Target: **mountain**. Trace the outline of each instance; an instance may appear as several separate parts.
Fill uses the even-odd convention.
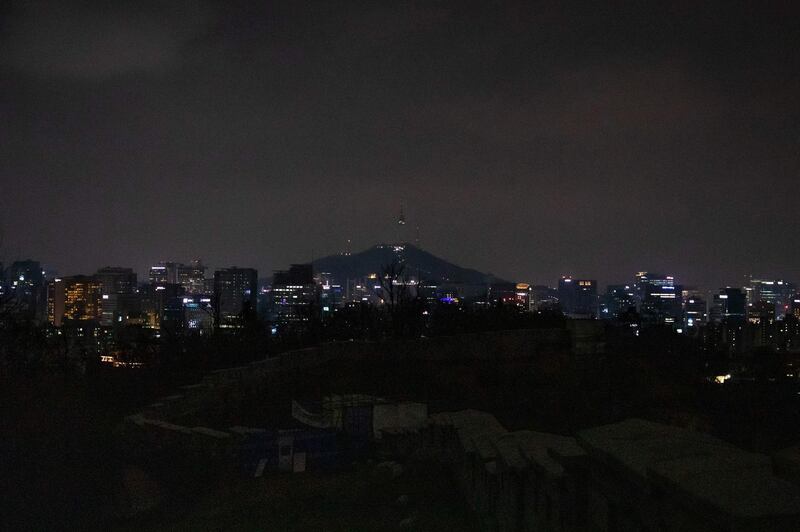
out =
[[[505,282],[489,274],[458,266],[406,242],[404,245],[379,244],[361,252],[348,255],[334,255],[314,260],[314,272],[326,272],[339,282],[349,279],[363,278],[372,273],[377,273],[397,258],[403,260],[409,275],[427,281],[433,281],[438,284],[447,283],[457,283],[469,285],[484,285],[488,282]]]

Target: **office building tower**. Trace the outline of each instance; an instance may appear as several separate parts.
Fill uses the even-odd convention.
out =
[[[117,267],[105,267],[98,270],[94,277],[101,285],[103,294],[130,294],[135,293],[137,286],[137,275],[131,268]]]
[[[188,333],[207,334],[212,332],[214,324],[214,309],[211,296],[202,294],[187,294],[182,298],[183,314],[183,330]]]
[[[609,319],[617,319],[633,310],[635,311],[637,305],[635,291],[633,285],[608,285],[605,298],[605,305],[603,317]]]
[[[160,329],[169,321],[174,325],[182,321],[182,315],[175,314],[182,312],[182,299],[184,291],[182,286],[172,283],[163,283],[159,284],[152,283],[141,286],[139,290],[141,315],[144,328]]]
[[[130,268],[114,267],[105,267],[98,270],[94,277],[100,283],[102,298],[100,325],[107,326],[125,323],[130,315],[138,312],[137,274]]]
[[[532,285],[531,291],[534,309],[540,311],[556,310],[559,306],[558,289],[543,285]]]
[[[597,293],[597,284],[595,280],[581,279],[576,279],[566,276],[559,280],[558,294],[559,304],[565,315],[574,318],[597,318],[599,311],[599,301]]]
[[[64,280],[60,278],[55,278],[48,283],[48,322],[55,327],[61,327],[63,322],[65,310],[65,293]]]
[[[258,286],[257,271],[251,268],[244,268],[232,267],[214,271],[214,297],[215,319],[216,326],[221,329],[233,329],[243,327],[248,319],[257,314],[257,290]]]
[[[172,284],[177,284],[177,268],[176,263],[162,262],[158,265],[152,266],[149,271],[148,279],[151,284],[159,285]]]
[[[271,319],[278,329],[284,331],[305,325],[314,317],[315,307],[317,303],[317,286],[314,280],[312,264],[293,264],[288,271],[275,271],[270,291],[271,307]]]
[[[684,288],[682,291],[682,301],[684,321],[684,327],[690,328],[703,327],[708,321],[708,316],[707,301],[704,293],[694,288]]]
[[[682,291],[680,286],[676,284],[673,276],[665,275],[649,272],[638,272],[636,276],[635,291],[638,302],[638,308],[643,324],[669,325],[675,327],[681,327],[683,322]]]
[[[183,264],[178,264],[176,275],[177,277],[176,282],[182,286],[187,294],[194,294],[198,295],[212,292],[206,292],[205,279],[205,275],[206,267],[202,264],[200,260],[194,260],[191,264],[187,265]]]
[[[710,311],[710,319],[715,322],[730,321],[745,321],[747,305],[745,292],[737,288],[726,287],[721,289],[713,295],[712,305]]]
[[[774,314],[775,319],[782,319],[785,314],[790,310],[793,297],[797,290],[796,284],[782,280],[751,279],[745,289],[747,300],[747,304],[749,308],[757,307],[755,314],[762,314],[767,311],[766,307],[770,305],[774,307],[772,312],[767,314]]]
[[[527,311],[531,311],[535,310],[534,306],[533,291],[531,285],[528,283],[516,283],[516,305],[521,309]]]
[[[64,294],[64,302],[63,321],[77,322],[82,321],[99,321],[101,317],[102,301],[102,288],[100,282],[92,276],[79,275],[61,278]],[[58,296],[54,294],[54,303]],[[56,290],[58,285],[56,284],[53,289]]]
[[[38,261],[26,260],[22,261],[14,261],[8,269],[6,282],[5,297],[9,303],[8,308],[12,309],[13,313],[21,318],[39,321],[46,319],[46,294],[47,290],[44,273]]]
[[[516,283],[508,282],[494,282],[489,285],[488,292],[488,303],[492,305],[517,305],[517,287]]]

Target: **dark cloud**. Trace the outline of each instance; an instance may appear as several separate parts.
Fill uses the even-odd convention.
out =
[[[654,3],[462,2],[244,2],[100,4],[15,6],[4,13],[0,69],[0,175],[3,185],[0,201],[10,249],[42,259],[63,272],[88,271],[106,263],[131,264],[142,270],[152,260],[204,256],[213,264],[251,264],[265,270],[340,249],[348,237],[359,247],[394,237],[393,218],[404,199],[411,227],[419,225],[423,246],[450,259],[509,278],[551,283],[564,271],[619,282],[640,269],[667,270],[694,284],[737,282],[744,273],[800,278],[800,249],[794,203],[798,193],[800,122],[800,29],[794,3]]]
[[[187,1],[162,3],[146,2],[107,2],[99,3],[44,1],[20,2],[7,16],[5,37],[2,44],[3,64],[21,72],[43,78],[70,78],[96,80],[122,75],[164,70],[174,66],[180,61],[187,45],[202,32],[207,21],[207,7],[199,1]]]

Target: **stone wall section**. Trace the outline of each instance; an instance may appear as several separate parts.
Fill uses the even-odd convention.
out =
[[[705,531],[800,530],[800,487],[791,481],[800,481],[800,448],[792,447],[770,457],[746,452],[706,434],[636,419],[584,430],[573,437],[525,430],[510,432],[489,413],[473,410],[432,414],[423,424],[387,426],[380,431],[380,445],[385,453],[440,461],[448,466],[458,487],[487,530],[524,531],[701,530]],[[291,373],[342,358],[356,366],[361,359],[380,357],[437,360],[523,360],[551,350],[569,349],[576,341],[566,329],[505,331],[395,344],[337,343],[286,353],[260,362],[211,372],[199,383],[183,387],[124,420],[118,439],[127,455],[147,457],[155,453],[207,464],[228,464],[235,460],[242,442],[261,428],[233,427],[224,431],[202,427],[202,418],[214,413],[238,408],[244,400],[280,382]],[[586,345],[585,337],[595,338],[593,329],[581,334],[582,354],[598,353]]]
[[[469,410],[432,415],[419,433],[390,431],[383,436],[394,452],[415,452],[409,442],[417,444],[419,456],[447,463],[460,490],[480,518],[484,529],[506,531],[610,531],[614,530],[681,531],[767,531],[798,530],[800,526],[800,487],[777,476],[772,460],[764,455],[746,452],[706,434],[638,419],[583,430],[573,437],[529,431],[508,432],[488,413]]]
[[[566,329],[537,329],[490,332],[387,343],[359,342],[337,342],[289,352],[241,366],[211,371],[197,384],[180,387],[175,394],[162,398],[135,414],[125,418],[118,432],[118,442],[125,456],[146,457],[149,453],[169,451],[181,456],[183,448],[188,455],[211,462],[234,455],[243,437],[235,432],[202,428],[204,421],[241,408],[245,402],[286,381],[287,376],[336,360],[345,360],[356,368],[361,360],[397,360],[416,359],[429,361],[496,360],[525,360],[546,352],[570,347],[570,335]]]

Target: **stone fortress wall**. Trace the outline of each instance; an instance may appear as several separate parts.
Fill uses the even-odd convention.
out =
[[[510,433],[491,414],[474,410],[433,414],[418,426],[384,427],[381,431],[381,450],[394,456],[432,459],[447,463],[463,496],[480,516],[486,529],[509,531],[556,530],[800,530],[800,447],[787,449],[771,457],[747,452],[706,434],[636,419],[584,430],[573,437],[525,430]],[[240,442],[262,428],[232,427],[222,431],[202,425],[210,412],[239,408],[242,402],[297,372],[340,358],[356,366],[364,357],[417,357],[433,360],[527,359],[548,350],[566,348],[577,354],[597,354],[604,347],[591,327],[567,330],[526,330],[473,334],[390,345],[363,343],[337,343],[291,352],[244,366],[211,372],[198,384],[186,386],[124,420],[118,438],[126,453],[142,456],[161,451],[210,465],[235,462]]]
[[[778,474],[791,478],[791,472],[765,455],[746,452],[706,434],[638,419],[583,430],[573,437],[530,431],[509,432],[489,413],[472,410],[433,414],[425,425],[417,429],[384,430],[382,442],[398,456],[419,456],[447,463],[463,495],[482,520],[484,529],[504,531],[613,531],[687,531],[787,531],[800,529],[800,488]]]
[[[280,386],[292,375],[334,360],[343,360],[357,369],[360,360],[384,357],[389,360],[422,359],[430,361],[465,360],[502,360],[529,359],[544,351],[561,348],[570,349],[572,336],[566,329],[536,329],[467,334],[450,337],[437,337],[416,341],[389,343],[353,342],[337,342],[289,352],[242,366],[211,371],[199,383],[180,387],[177,393],[160,399],[136,414],[126,417],[120,428],[118,441],[125,456],[146,456],[151,452],[167,451],[201,460],[233,459],[240,441],[255,430],[237,426],[223,431],[207,427],[207,420],[215,418],[221,413],[235,411],[265,391]]]

